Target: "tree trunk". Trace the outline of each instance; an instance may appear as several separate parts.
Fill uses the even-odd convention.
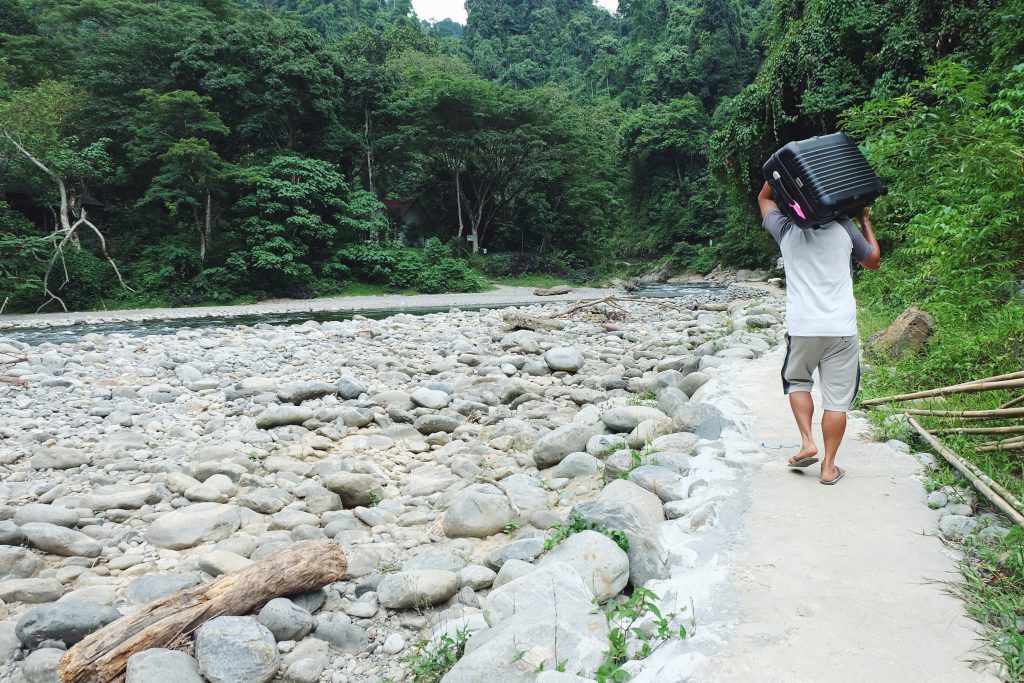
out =
[[[347,557],[333,541],[303,541],[292,545],[246,568],[154,601],[91,634],[65,653],[57,668],[62,683],[107,683],[122,681],[129,657],[137,652],[152,648],[167,647],[193,632],[206,621],[219,616],[238,616],[248,614],[276,597],[310,591],[343,579],[347,570]]]
[[[364,141],[366,152],[367,178],[369,191],[376,194],[373,166],[373,155],[371,143],[371,133],[372,123],[370,110],[368,106],[364,106]]]
[[[459,225],[458,236],[460,239],[464,234],[464,225],[462,211],[462,198],[460,178],[460,172],[457,168],[455,171],[456,197],[457,201],[458,227]]]

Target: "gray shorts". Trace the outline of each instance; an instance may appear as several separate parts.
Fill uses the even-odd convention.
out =
[[[843,412],[849,411],[859,387],[860,375],[859,352],[859,340],[857,336],[835,337],[814,336],[806,337],[787,337],[787,351],[781,374],[785,394],[802,391],[810,392],[814,384],[812,377],[814,370],[818,369],[824,410]]]

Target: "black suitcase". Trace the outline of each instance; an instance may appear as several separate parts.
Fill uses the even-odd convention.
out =
[[[885,192],[884,187],[853,140],[844,132],[832,134],[789,143],[773,154],[763,166],[762,171],[780,208],[798,227],[807,228],[826,223],[868,205]]]

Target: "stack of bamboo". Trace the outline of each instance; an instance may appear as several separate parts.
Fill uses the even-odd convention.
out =
[[[1024,423],[977,427],[946,427],[929,432],[913,416],[908,421],[914,429],[998,508],[1019,525],[1024,526],[1024,504],[978,469],[974,464],[962,459],[943,445],[934,434],[1007,435],[979,444],[976,450],[982,452],[1024,450]],[[965,383],[918,392],[882,397],[861,402],[862,406],[875,409],[891,403],[959,394],[1024,389],[1024,370]],[[1011,420],[1024,417],[1024,394],[1002,404],[997,409],[969,411],[937,410],[915,408],[904,411],[907,415],[976,420]]]

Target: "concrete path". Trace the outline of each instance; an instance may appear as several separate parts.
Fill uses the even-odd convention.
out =
[[[783,357],[781,348],[735,373],[739,392],[754,414],[758,433],[772,458],[749,480],[749,507],[719,561],[732,572],[726,589],[735,603],[735,625],[690,681],[704,683],[862,683],[891,682],[964,683],[999,680],[989,670],[969,664],[981,656],[982,643],[959,600],[945,594],[939,581],[959,578],[953,555],[936,536],[936,512],[926,508],[917,460],[873,440],[865,419],[852,419],[836,462],[848,472],[835,487],[819,485],[817,464],[801,471],[786,468],[786,459],[799,441],[787,401],[781,394],[779,375]],[[815,413],[815,433],[820,450],[820,407]]]

